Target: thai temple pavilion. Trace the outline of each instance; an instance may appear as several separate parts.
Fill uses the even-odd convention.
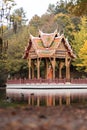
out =
[[[49,33],[43,33],[43,32],[39,30],[39,36],[37,37],[33,37],[35,36],[30,35],[29,42],[26,48],[25,47],[25,52],[23,58],[28,60],[29,72],[29,79],[34,79],[34,78],[38,79],[42,78],[46,79],[50,79],[54,80],[56,77],[56,75],[58,75],[57,78],[61,79],[63,78],[62,69],[65,68],[65,77],[68,82],[70,79],[70,61],[75,58],[75,54],[74,54],[72,49],[67,39],[68,38],[65,38],[64,34],[60,35],[59,34],[57,31],[57,30],[53,33],[47,34]],[[42,69],[41,66],[42,61],[44,63],[44,67]],[[44,77],[42,77],[41,72],[42,70],[44,74]]]

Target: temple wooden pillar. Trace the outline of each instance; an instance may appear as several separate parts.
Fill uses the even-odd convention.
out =
[[[34,63],[32,63],[32,79],[34,79]]]
[[[40,79],[40,60],[41,59],[37,58],[37,79]]]
[[[66,72],[66,81],[70,81],[70,58],[68,58],[67,54],[65,60]]]
[[[28,63],[29,70],[29,74],[28,78],[31,79],[31,58],[29,58]]]
[[[54,56],[52,64],[53,68],[53,79],[55,79],[55,63],[56,65],[55,61],[55,57]]]
[[[62,69],[64,65],[65,64],[61,61],[60,60],[59,67],[59,79],[62,79]]]
[[[46,57],[46,73],[45,78],[48,79],[48,59]]]
[[[56,62],[55,57],[52,59],[50,59],[51,65],[52,63],[52,68],[53,74],[52,78],[55,79],[55,66]]]

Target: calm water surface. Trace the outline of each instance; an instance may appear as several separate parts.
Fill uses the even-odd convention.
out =
[[[78,103],[82,104],[87,103],[87,91],[86,89],[80,90],[79,88],[78,92],[74,92],[78,90],[66,90],[64,93],[63,90],[58,90],[50,94],[48,89],[47,93],[44,94],[43,91],[45,90],[38,91],[34,91],[27,89],[0,89],[0,106],[8,105],[12,103],[13,104],[17,103],[20,104],[25,104],[23,103],[27,104],[33,100],[34,104],[37,104],[35,103],[39,101],[37,101],[39,96],[40,104],[42,104],[42,102],[46,102],[46,100],[50,99],[48,98],[52,99],[52,102],[54,99],[55,104],[58,105],[59,105],[59,102],[61,96],[62,103],[65,103],[68,98],[70,101],[70,103]],[[73,92],[70,92],[71,91]]]
[[[42,104],[44,102],[46,105],[48,101],[49,102],[53,102],[51,103],[57,105],[61,104],[58,102],[67,103],[65,102],[72,103],[86,103],[87,101],[87,89],[49,89],[51,90],[47,89],[49,90],[37,89],[39,90],[35,89],[6,89],[6,96],[9,97],[14,100],[19,101],[23,100],[28,102],[30,104]]]

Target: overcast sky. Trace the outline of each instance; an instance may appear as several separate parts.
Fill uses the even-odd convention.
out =
[[[36,14],[39,16],[40,16],[46,12],[48,8],[48,6],[51,2],[51,4],[56,4],[58,0],[15,0],[16,4],[17,2],[17,7],[15,8],[23,7],[23,8],[26,13],[26,15],[29,20]]]

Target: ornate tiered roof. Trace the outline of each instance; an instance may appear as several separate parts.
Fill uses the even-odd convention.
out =
[[[69,55],[69,56],[73,58],[75,58],[75,56],[71,47],[68,41],[63,34],[61,35],[60,36],[57,32],[57,30],[53,33],[47,34],[49,33],[43,33],[43,32],[39,30],[39,37],[35,37],[31,35],[30,36],[30,40],[25,50],[24,56],[22,57],[27,58],[28,58],[28,56],[32,58],[37,58],[37,57],[41,58],[46,57],[62,57],[60,56],[64,57],[67,51]]]

